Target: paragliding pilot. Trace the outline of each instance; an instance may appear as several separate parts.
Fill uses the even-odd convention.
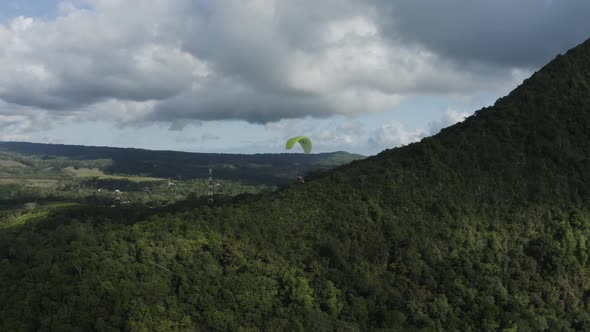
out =
[[[297,136],[287,140],[286,145],[286,149],[289,150],[297,143],[299,143],[303,149],[305,154],[307,154],[311,153],[312,149],[312,143],[310,139],[308,137],[304,136]],[[304,183],[305,182],[302,176],[298,176],[296,180],[300,183]]]

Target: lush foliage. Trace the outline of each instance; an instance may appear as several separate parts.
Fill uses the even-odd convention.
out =
[[[392,330],[539,331],[590,330],[590,208],[590,41],[545,66],[511,94],[467,120],[421,142],[355,162],[278,192],[236,197],[208,206],[197,200],[151,210],[82,208],[75,206],[51,208],[33,207],[19,222],[0,232],[0,321],[2,330],[179,330],[307,330],[311,331],[388,329]]]

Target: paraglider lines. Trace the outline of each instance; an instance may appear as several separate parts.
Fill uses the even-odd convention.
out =
[[[214,192],[213,172],[213,169],[210,165],[209,169],[208,188],[208,202],[209,204],[213,204],[214,200],[213,198]]]

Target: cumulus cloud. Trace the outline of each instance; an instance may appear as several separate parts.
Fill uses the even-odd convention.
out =
[[[374,147],[379,149],[390,148],[408,144],[417,141],[426,136],[427,132],[421,129],[408,130],[403,124],[396,122],[391,122],[383,125],[375,130],[369,139],[369,143]]]
[[[442,94],[467,95],[483,91],[504,91],[507,82],[522,79],[522,73],[582,40],[590,29],[589,5],[581,0],[544,2],[526,0],[525,4],[504,0],[484,4],[457,0],[451,4],[432,1],[404,1],[302,0],[297,2],[278,0],[155,0],[143,3],[114,0],[60,1],[55,18],[16,17],[0,28],[0,101],[0,114],[7,116],[14,107],[23,107],[21,126],[39,124],[39,113],[46,117],[45,125],[66,118],[72,121],[109,120],[121,125],[143,125],[155,122],[168,123],[170,129],[181,129],[186,123],[213,120],[240,119],[255,123],[274,122],[289,118],[325,117],[391,110],[407,97],[423,94]],[[375,144],[404,142],[420,134],[388,124],[374,136]],[[25,133],[27,128],[4,125],[14,133]]]
[[[392,148],[411,143],[416,142],[427,136],[437,134],[441,129],[463,121],[466,118],[473,114],[472,113],[466,112],[461,112],[448,108],[440,119],[428,123],[428,129],[417,128],[415,129],[410,129],[398,122],[390,122],[382,125],[373,131],[370,136],[368,141],[373,148],[380,149]]]
[[[157,34],[148,22],[135,22],[132,15],[126,20],[109,12],[93,12],[85,10],[77,10],[60,17],[54,21],[45,21],[21,17],[15,18],[8,27],[0,26],[0,41],[5,48],[0,54],[3,65],[0,71],[0,99],[10,103],[50,110],[75,110],[107,100],[136,101],[156,100],[170,98],[192,85],[194,73],[204,69],[203,65],[191,56],[181,51],[179,47],[157,40]],[[156,13],[143,10],[140,15],[152,18]],[[158,6],[144,6],[149,8]]]
[[[30,135],[26,129],[31,126],[28,118],[24,116],[19,116],[15,115],[11,116],[4,115],[0,115],[0,141],[25,141],[30,139]]]
[[[472,115],[474,113],[464,112],[459,112],[455,110],[448,108],[442,118],[436,121],[433,121],[428,124],[428,134],[433,135],[437,133],[442,129],[446,127],[450,126],[456,123],[461,122],[466,118]]]
[[[21,106],[8,104],[0,100],[0,141],[25,141],[30,139],[33,134],[40,130],[48,129],[57,121],[62,121],[65,119],[54,119],[48,112]]]

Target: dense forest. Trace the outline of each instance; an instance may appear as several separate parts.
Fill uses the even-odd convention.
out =
[[[0,330],[127,331],[253,331],[257,330],[356,331],[364,330],[397,331],[577,331],[590,329],[590,40],[552,61],[508,95],[462,122],[414,144],[394,149],[311,176],[304,184],[294,184],[280,190],[217,200],[212,206],[196,198],[149,210],[66,207],[44,210],[0,231]]]

